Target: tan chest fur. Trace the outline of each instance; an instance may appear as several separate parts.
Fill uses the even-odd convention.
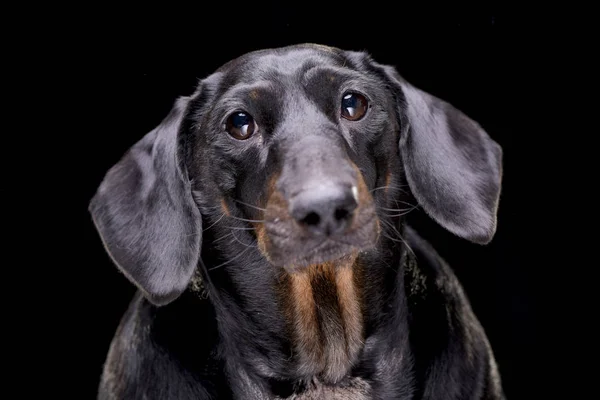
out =
[[[356,255],[351,255],[337,261],[313,265],[301,271],[287,275],[282,285],[286,316],[293,340],[295,354],[297,358],[299,372],[304,375],[321,377],[324,382],[336,383],[346,376],[356,359],[363,344],[363,326],[361,294],[359,283],[361,270],[356,261]]]

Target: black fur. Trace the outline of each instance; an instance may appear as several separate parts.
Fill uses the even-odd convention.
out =
[[[179,100],[170,116],[139,142],[107,174],[89,208],[107,250],[120,269],[140,290],[122,321],[111,346],[99,388],[98,399],[503,399],[500,381],[490,345],[451,269],[403,220],[414,198],[437,223],[460,237],[479,243],[488,243],[495,233],[497,207],[501,183],[501,149],[476,123],[450,105],[409,85],[390,67],[377,64],[368,55],[314,45],[302,45],[250,53],[232,61],[201,81],[195,94]],[[336,368],[328,375],[301,363],[285,309],[289,294],[279,290],[294,268],[335,260],[350,253],[358,255],[354,265],[359,265],[363,344],[348,370]],[[307,234],[295,221],[269,215],[267,202],[276,192],[283,204],[292,203],[298,192],[320,184],[356,185],[362,181],[367,189],[354,217],[357,222],[337,244],[321,247],[323,240]],[[239,141],[225,133],[224,122],[229,114],[243,109],[257,121],[258,131],[248,140]],[[347,91],[361,92],[370,102],[364,119],[350,122],[339,118],[339,101]],[[336,295],[315,284],[316,296],[331,297]],[[271,247],[260,247],[266,239]]]

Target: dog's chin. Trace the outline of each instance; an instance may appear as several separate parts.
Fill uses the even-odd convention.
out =
[[[327,263],[334,263],[347,257],[351,257],[361,251],[370,249],[373,245],[369,242],[362,245],[354,245],[344,244],[327,240],[321,244],[311,249],[307,249],[301,253],[293,252],[280,252],[280,256],[271,257],[271,263],[276,266],[282,267],[289,272],[297,272],[312,265]]]

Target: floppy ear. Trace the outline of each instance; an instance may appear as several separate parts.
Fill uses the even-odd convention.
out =
[[[427,214],[443,227],[458,236],[476,243],[485,244],[492,240],[496,230],[496,216],[501,187],[502,169],[502,149],[478,124],[450,104],[416,88],[404,80],[391,67],[386,67],[386,71],[401,93],[399,97],[401,118],[403,125],[399,146],[408,182],[412,192]]]
[[[176,103],[168,116],[153,130],[147,134],[129,150],[119,162],[109,170],[90,203],[89,210],[106,249],[117,266],[143,293],[147,299],[156,305],[166,304],[178,297],[186,288],[197,265],[200,253],[201,235],[201,216],[192,198],[190,184],[184,162],[179,137],[180,126],[188,104],[188,98],[181,98]]]

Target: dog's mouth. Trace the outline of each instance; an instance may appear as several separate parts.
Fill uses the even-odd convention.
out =
[[[336,242],[330,239],[325,239],[327,240],[302,257],[296,260],[291,261],[288,265],[288,269],[298,269],[309,265],[330,262],[347,255],[357,250],[355,247],[342,243]]]
[[[314,232],[290,215],[288,204],[280,191],[273,191],[269,197],[264,215],[264,223],[257,227],[258,245],[262,253],[273,265],[280,266],[291,272],[296,271],[308,266],[334,261],[343,257],[373,248],[379,236],[380,226],[373,200],[361,176],[357,188],[357,194],[358,204],[344,230],[333,233]]]
[[[285,227],[285,231],[289,231],[288,235],[280,233],[283,227],[280,220],[276,222],[272,221],[265,223],[264,230],[259,230],[259,248],[272,264],[283,267],[289,271],[295,271],[310,265],[319,264],[336,260],[357,252],[367,250],[375,246],[379,232],[379,222],[372,212],[370,220],[363,223],[356,223],[360,226],[344,235],[329,237],[315,237],[303,234],[293,227]],[[360,220],[364,218],[356,218]]]

